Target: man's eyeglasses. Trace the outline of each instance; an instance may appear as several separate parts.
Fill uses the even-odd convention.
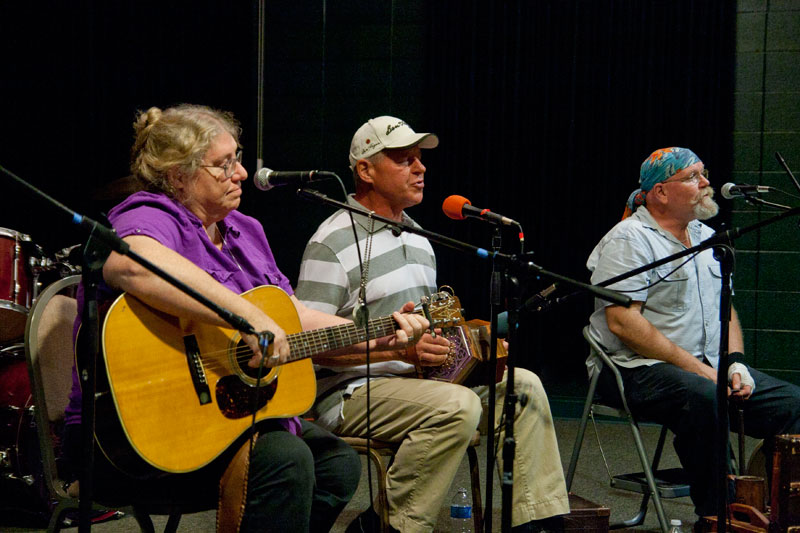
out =
[[[242,157],[242,150],[239,150],[235,155],[235,157],[226,161],[223,165],[200,165],[200,167],[205,168],[222,168],[225,178],[231,178],[235,172],[237,163],[241,165]]]
[[[681,182],[689,184],[695,184],[699,183],[701,177],[705,178],[708,182],[709,177],[709,173],[707,169],[704,169],[700,172],[694,172],[690,175],[676,180],[669,179],[661,183]]]

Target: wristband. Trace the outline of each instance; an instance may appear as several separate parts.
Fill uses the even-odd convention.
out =
[[[744,354],[741,352],[735,351],[737,352],[732,352],[728,353],[729,361],[733,360],[736,361],[743,361],[744,359]]]

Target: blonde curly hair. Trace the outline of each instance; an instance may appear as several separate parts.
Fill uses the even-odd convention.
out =
[[[179,175],[192,176],[202,163],[203,158],[214,140],[220,133],[227,132],[232,136],[238,147],[241,130],[239,123],[230,112],[216,110],[206,106],[185,104],[162,110],[157,107],[152,107],[145,111],[139,111],[134,122],[135,141],[131,149],[131,172],[146,190],[163,192],[174,198],[175,190],[170,181],[170,176]]]

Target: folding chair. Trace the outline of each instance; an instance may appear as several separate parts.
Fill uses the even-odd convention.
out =
[[[25,333],[25,349],[32,392],[44,480],[49,497],[54,505],[48,528],[49,532],[60,532],[66,512],[79,510],[79,500],[67,493],[64,480],[59,477],[56,459],[54,435],[58,424],[62,420],[72,385],[73,348],[72,341],[73,324],[77,313],[77,303],[71,293],[80,281],[80,276],[69,276],[48,286],[38,297],[28,317]],[[154,529],[150,514],[169,515],[164,532],[175,532],[183,513],[212,509],[216,508],[216,502],[196,502],[184,503],[148,502],[120,502],[125,508],[132,509],[134,516],[143,532],[152,533]]]
[[[606,351],[591,335],[588,326],[583,329],[583,335],[590,347],[591,353],[598,356],[597,364],[590,381],[587,395],[566,478],[567,490],[571,488],[588,420],[591,416],[593,424],[595,415],[606,416],[625,420],[629,425],[642,469],[642,472],[616,475],[611,475],[606,462],[606,468],[609,472],[611,487],[641,493],[643,497],[638,513],[630,519],[609,525],[611,529],[633,527],[643,523],[651,496],[663,533],[668,533],[670,526],[663,509],[661,498],[677,498],[689,495],[689,485],[684,482],[683,470],[679,468],[659,470],[658,467],[666,437],[667,430],[666,426],[662,426],[651,464],[648,458],[637,422],[632,415],[628,406],[620,373]],[[612,407],[596,402],[595,395],[598,380],[601,372],[607,368],[614,374],[620,397],[622,408]]]

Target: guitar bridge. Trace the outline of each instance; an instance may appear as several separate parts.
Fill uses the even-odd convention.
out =
[[[199,347],[195,335],[186,335],[183,338],[187,360],[191,377],[200,405],[208,404],[212,401],[208,384],[201,360]]]

